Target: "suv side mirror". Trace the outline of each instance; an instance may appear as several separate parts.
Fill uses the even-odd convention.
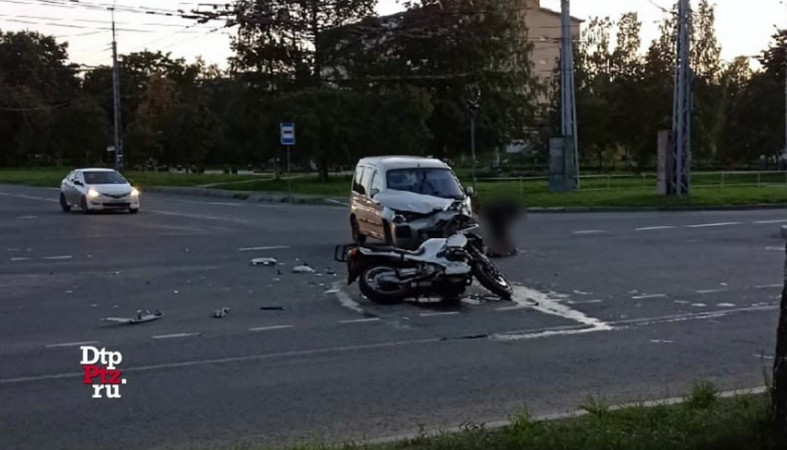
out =
[[[469,186],[465,188],[466,195],[471,197],[475,195],[475,190],[473,186]]]
[[[374,198],[375,197],[380,193],[379,189],[375,188],[371,188],[373,189],[370,189],[370,198]]]

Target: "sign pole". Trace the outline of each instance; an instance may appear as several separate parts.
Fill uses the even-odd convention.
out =
[[[285,148],[287,148],[287,166],[288,188],[288,193],[291,199],[292,195],[292,190],[291,173],[290,154],[290,150],[291,146],[289,145]]]

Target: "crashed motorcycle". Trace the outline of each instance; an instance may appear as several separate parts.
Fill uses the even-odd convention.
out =
[[[414,251],[388,246],[354,245],[336,246],[334,257],[337,261],[346,263],[348,268],[348,285],[358,280],[361,292],[372,301],[384,304],[398,303],[410,298],[437,296],[448,302],[457,302],[475,277],[483,287],[504,300],[511,300],[513,288],[497,267],[485,254],[485,248],[482,238],[474,232],[480,227],[472,217],[458,213],[448,222],[444,231],[447,237],[427,239]]]

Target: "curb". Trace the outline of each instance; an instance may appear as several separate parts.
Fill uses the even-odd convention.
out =
[[[233,191],[209,188],[187,187],[164,187],[153,186],[144,188],[142,192],[165,194],[170,194],[203,197],[209,197],[240,200],[255,202],[266,203],[310,204],[317,205],[342,206],[347,206],[347,202],[341,200],[328,197],[298,194],[296,195],[289,195],[285,193],[275,192],[241,191]]]
[[[685,205],[664,206],[624,207],[534,207],[526,208],[527,213],[586,213],[609,212],[650,212],[661,211],[665,212],[674,211],[735,211],[764,210],[787,209],[787,204],[773,204],[741,205],[695,206]]]
[[[234,191],[210,188],[190,187],[166,187],[153,186],[142,189],[144,192],[230,199],[267,203],[311,204],[316,205],[341,206],[348,206],[347,199],[301,194],[290,195],[280,192]],[[787,204],[780,203],[776,204],[736,205],[702,206],[680,205],[670,206],[616,207],[612,206],[606,207],[532,207],[526,208],[526,213],[589,213],[679,211],[739,211],[787,209]]]

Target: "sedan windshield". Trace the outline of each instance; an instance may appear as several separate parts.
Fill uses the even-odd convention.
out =
[[[462,199],[464,196],[460,186],[454,174],[449,169],[419,168],[409,168],[407,169],[401,169],[391,170],[387,172],[387,188],[395,190],[411,192],[420,194],[452,199]]]
[[[112,171],[89,171],[83,173],[86,183],[91,185],[106,184],[125,184],[129,182],[119,173]]]

